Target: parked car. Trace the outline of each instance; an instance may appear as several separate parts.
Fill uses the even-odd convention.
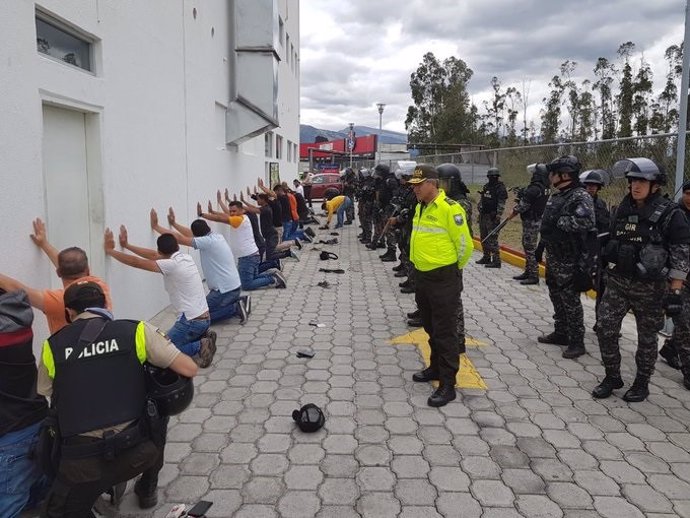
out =
[[[337,196],[341,194],[343,189],[343,185],[339,174],[329,173],[323,173],[321,174],[315,174],[312,178],[312,186],[311,195],[312,199],[325,199],[328,194],[332,193]]]

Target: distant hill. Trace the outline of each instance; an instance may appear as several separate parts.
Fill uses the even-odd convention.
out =
[[[328,140],[333,140],[346,138],[348,134],[349,128],[338,131],[320,129],[309,125],[300,124],[300,143],[310,143],[315,142],[317,136],[325,137]],[[381,143],[390,144],[403,144],[407,143],[407,134],[386,130],[382,130],[381,135]],[[378,129],[364,126],[354,126],[354,131],[357,136],[364,136],[372,134],[378,134]]]

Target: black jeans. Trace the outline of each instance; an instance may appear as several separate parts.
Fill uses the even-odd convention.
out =
[[[459,342],[457,325],[459,300],[461,291],[460,278],[460,272],[456,263],[425,272],[415,269],[415,298],[420,314],[423,326],[429,337],[429,342],[431,353],[430,367],[438,373],[442,384],[455,385],[455,380],[459,367],[459,356],[461,352]]]

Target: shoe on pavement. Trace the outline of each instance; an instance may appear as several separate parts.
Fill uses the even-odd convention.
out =
[[[681,366],[680,360],[677,352],[673,346],[668,344],[668,339],[659,351],[659,355],[666,361],[668,365],[675,369],[680,370]]]
[[[272,274],[275,280],[275,287],[279,289],[283,289],[287,287],[286,279],[281,272],[275,272]]]
[[[404,294],[408,294],[415,293],[415,288],[412,286],[407,286],[400,289],[400,292]]]
[[[299,251],[300,250],[303,248],[303,247],[301,243],[300,239],[296,238],[294,238],[295,245]]]
[[[300,260],[299,254],[294,250],[290,249],[290,257],[294,259],[299,262]]]
[[[483,255],[481,258],[474,262],[477,264],[482,265],[488,264],[491,260],[491,258],[487,255]]]
[[[437,380],[439,380],[439,373],[430,367],[427,368],[412,375],[412,380],[415,382],[427,382]]]
[[[493,261],[484,265],[486,269],[487,268],[501,268],[501,264],[502,265],[500,260],[496,261]]]
[[[524,280],[529,278],[530,276],[526,273],[528,272],[523,272],[522,274],[514,276],[513,277],[514,280]]]
[[[411,285],[411,281],[408,279],[404,281],[399,283],[398,285],[402,288],[407,287]]]
[[[240,324],[243,324],[242,325],[246,323],[248,319],[248,312],[246,306],[246,301],[241,298],[237,301],[238,307],[238,311],[240,319]]]
[[[442,383],[435,392],[429,397],[427,402],[429,406],[434,407],[441,407],[456,399],[457,396],[454,384],[452,383]]]
[[[241,295],[239,299],[244,301],[244,305],[247,311],[247,315],[251,314],[251,297],[250,293],[245,295]]]
[[[648,383],[649,383],[648,379],[637,376],[630,389],[623,394],[623,399],[627,402],[640,402],[645,400],[649,395]]]
[[[594,388],[592,392],[592,396],[597,399],[603,399],[608,398],[612,394],[613,390],[618,389],[623,387],[624,383],[620,375],[609,375],[607,374],[602,382]]]
[[[407,315],[406,315],[408,319],[416,319],[420,318],[421,314],[421,312],[419,309],[415,310],[415,311],[407,313]]]
[[[537,342],[541,343],[557,345],[562,345],[566,346],[569,345],[568,340],[566,335],[559,334],[555,332],[554,332],[544,335],[537,338]]]
[[[392,268],[392,271],[397,272],[404,271],[404,267],[403,263],[401,263]]]
[[[403,271],[396,271],[394,275],[394,277],[398,278],[407,277],[407,273]]]
[[[423,323],[422,323],[421,319],[409,319],[407,323],[408,326],[411,327],[419,327],[419,328],[423,327]]]
[[[138,498],[138,504],[141,509],[149,509],[154,507],[158,504],[157,491],[157,484],[149,484],[145,485],[142,483],[141,478],[135,483],[134,492]]]
[[[539,278],[537,277],[528,277],[525,279],[520,281],[521,286],[522,285],[538,285],[539,283]]]
[[[316,234],[315,234],[314,230],[310,227],[306,227],[304,230],[304,233],[311,238],[314,238]]]
[[[304,241],[311,244],[312,242],[313,244],[313,236],[307,232],[305,229],[305,234],[303,238],[303,242]],[[307,230],[311,230],[309,227]],[[312,232],[313,234],[313,231]]]
[[[586,350],[584,345],[577,346],[569,345],[566,349],[562,354],[562,357],[566,359],[575,359],[586,354]]]
[[[215,331],[209,331],[208,336],[201,339],[200,343],[201,343],[200,349],[198,355],[198,364],[200,368],[208,368],[211,364],[217,348],[216,345],[217,335]]]

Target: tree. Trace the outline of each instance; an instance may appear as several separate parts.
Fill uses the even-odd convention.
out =
[[[579,94],[577,86],[575,82],[572,78],[572,75],[575,70],[577,63],[571,60],[567,60],[560,65],[561,79],[562,87],[567,99],[567,107],[570,117],[570,139],[574,140],[575,136],[577,121],[579,117]]]
[[[632,135],[633,103],[634,92],[633,75],[632,67],[630,63],[630,57],[636,46],[631,42],[627,42],[620,45],[617,53],[622,62],[622,73],[619,86],[619,92],[616,98],[618,106],[619,124],[618,137],[627,137]]]
[[[551,88],[549,96],[543,99],[544,106],[541,112],[541,136],[544,143],[552,143],[558,141],[560,127],[561,105],[564,88],[561,80],[559,76],[554,76],[549,84]]]
[[[596,123],[596,104],[591,89],[591,82],[588,80],[584,80],[581,85],[580,94],[578,98],[576,129],[576,140],[581,141],[587,141],[592,135],[595,129]]]
[[[515,87],[508,87],[505,95],[508,107],[507,130],[507,140],[509,146],[515,146],[517,143],[517,138],[516,121],[519,113],[518,108],[522,101],[520,93]]]
[[[611,86],[614,80],[613,76],[616,71],[615,66],[609,62],[606,58],[599,57],[594,68],[594,73],[598,80],[594,84],[594,89],[599,91],[600,98],[600,102],[599,106],[600,112],[599,120],[601,121],[602,139],[612,139],[615,135],[615,115],[613,109],[613,102]]]
[[[646,135],[650,120],[650,102],[653,86],[653,74],[650,65],[642,57],[640,67],[637,73],[633,85],[633,100],[632,105],[634,120],[634,130],[637,135]]]
[[[473,126],[473,116],[470,109],[469,96],[467,92],[467,85],[474,72],[463,61],[453,56],[441,62],[429,51],[415,72],[411,74],[410,83],[413,105],[409,107],[405,123],[410,142],[436,142],[440,143],[457,142],[472,142],[474,137]]]

